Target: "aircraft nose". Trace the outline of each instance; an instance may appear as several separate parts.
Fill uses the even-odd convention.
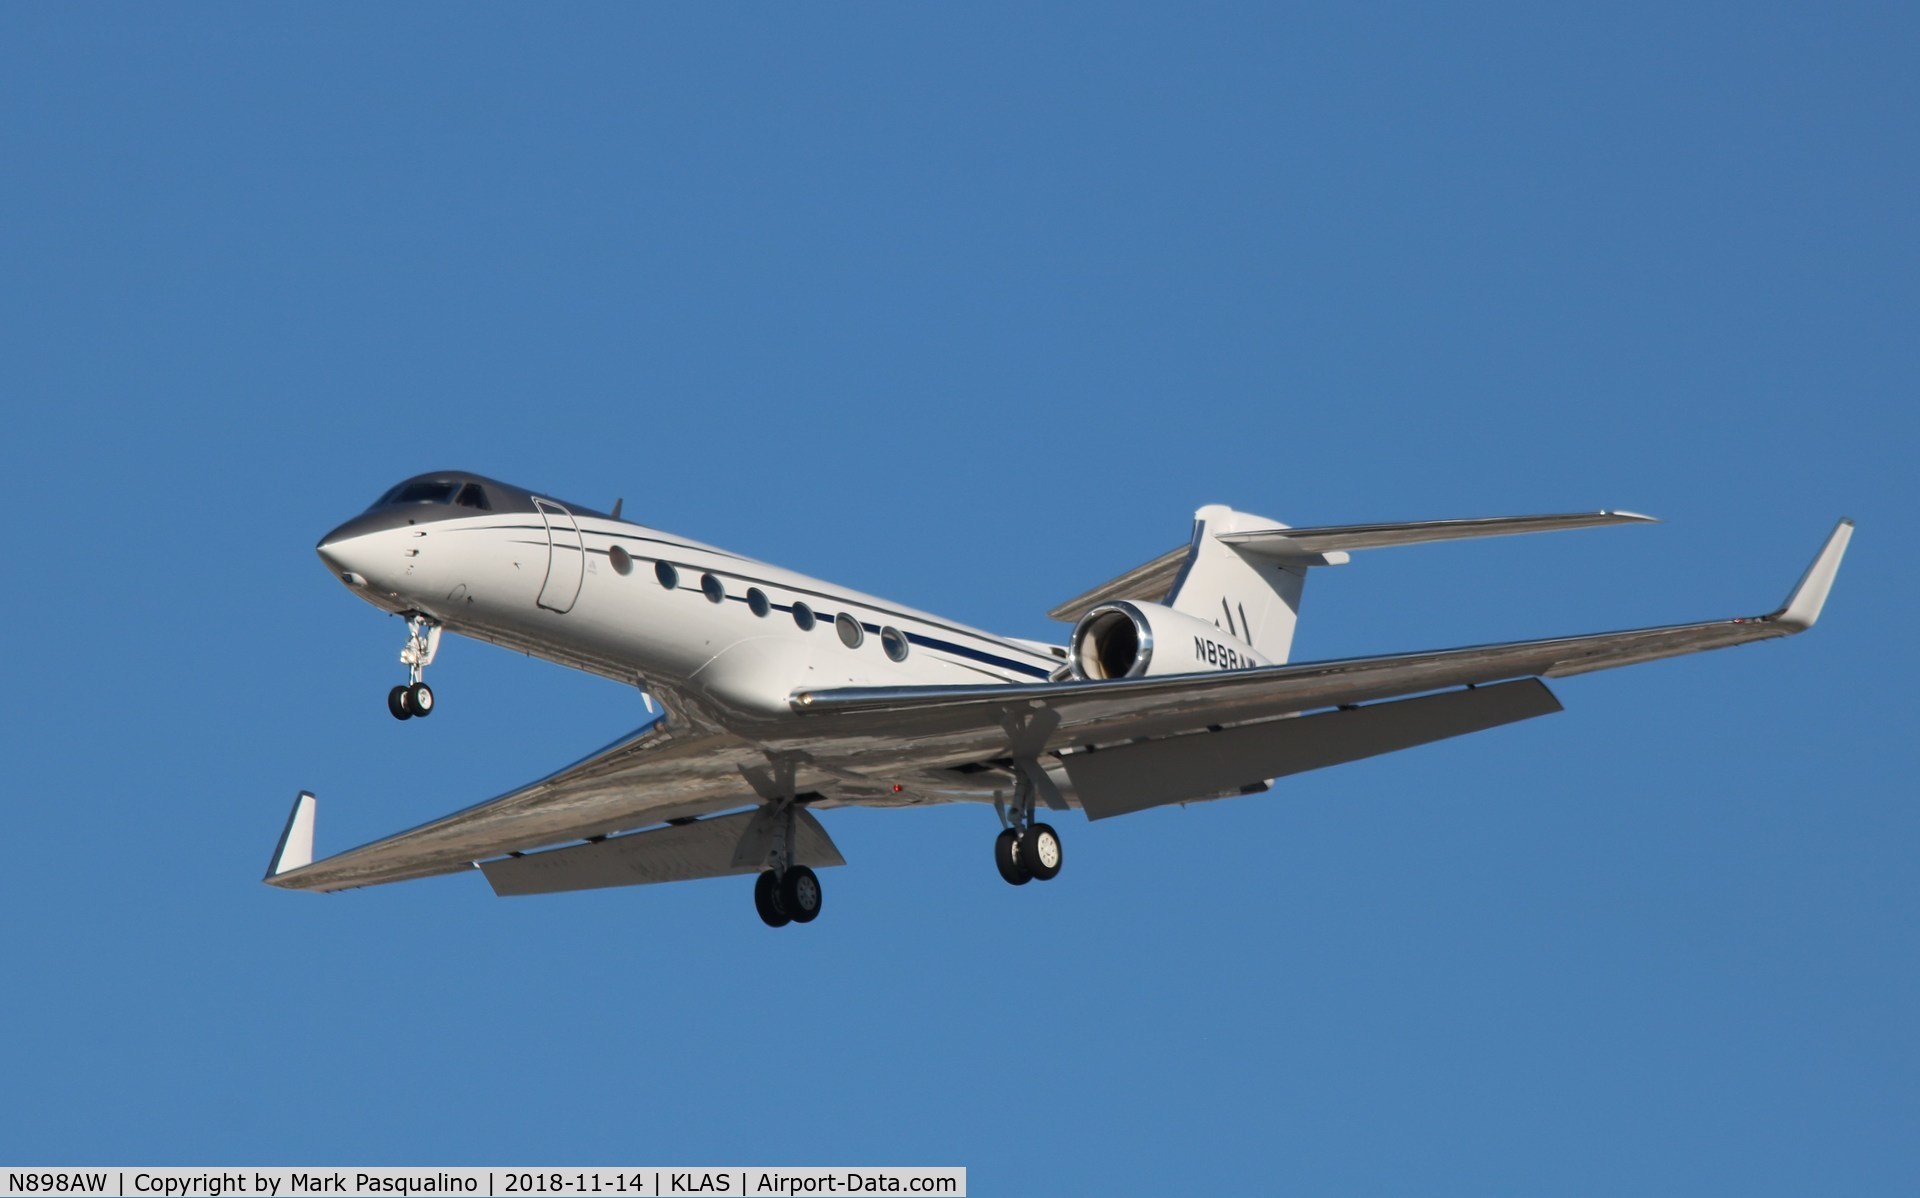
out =
[[[334,529],[321,538],[315,546],[316,553],[329,570],[350,586],[363,587],[367,582],[361,559],[364,555],[363,549],[355,544],[368,534],[369,530],[362,526],[361,520],[357,518]]]

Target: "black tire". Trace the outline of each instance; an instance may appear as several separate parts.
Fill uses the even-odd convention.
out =
[[[1020,862],[1035,879],[1043,881],[1051,880],[1058,875],[1063,864],[1063,849],[1057,832],[1048,824],[1037,823],[1030,826],[1025,836],[1021,838],[1019,849]]]
[[[779,898],[784,912],[796,923],[808,923],[817,918],[821,910],[822,890],[814,871],[804,866],[791,866],[786,872],[779,889]]]
[[[406,702],[409,710],[413,715],[423,718],[433,713],[435,700],[432,690],[422,681],[406,688]]]
[[[779,886],[773,871],[764,871],[756,879],[754,890],[754,899],[756,911],[767,926],[777,928],[785,925],[791,920],[780,903]]]
[[[399,720],[405,720],[410,718],[412,714],[408,701],[407,693],[409,688],[404,685],[392,687],[388,696],[388,708],[393,717]]]
[[[1015,831],[1011,828],[1002,831],[996,839],[994,849],[995,863],[1001,877],[1011,885],[1020,886],[1031,880],[1032,874],[1022,862],[1019,850],[1019,839]]]

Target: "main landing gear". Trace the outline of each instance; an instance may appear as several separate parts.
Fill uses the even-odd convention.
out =
[[[1034,820],[1036,793],[1041,785],[1051,786],[1038,764],[1020,763],[1015,800],[1011,806],[996,800],[996,808],[1005,827],[995,840],[994,853],[996,868],[1005,882],[1018,886],[1033,880],[1048,881],[1058,876],[1063,864],[1063,847],[1059,836],[1054,827]]]
[[[1029,826],[1023,834],[1010,827],[1002,831],[996,839],[994,847],[995,864],[1002,878],[1012,885],[1023,885],[1032,880],[1048,881],[1057,876],[1063,863],[1063,853],[1058,833],[1048,824],[1036,823]]]
[[[818,917],[822,903],[821,885],[814,871],[805,865],[794,864],[792,860],[797,832],[797,818],[795,805],[789,799],[776,819],[774,837],[768,853],[768,868],[757,876],[754,888],[755,909],[764,923],[775,928],[792,923],[808,924]]]
[[[821,907],[822,894],[817,875],[807,866],[790,866],[781,874],[770,868],[757,876],[754,889],[755,908],[761,919],[770,927],[781,927],[791,922],[805,924],[818,917]]]
[[[388,694],[388,709],[395,719],[404,720],[417,716],[424,718],[434,712],[435,696],[423,679],[424,670],[436,653],[441,631],[439,623],[419,613],[407,613],[409,634],[407,642],[400,655],[401,662],[409,667],[410,683],[393,687]]]

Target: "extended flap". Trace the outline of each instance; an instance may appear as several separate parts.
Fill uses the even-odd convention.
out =
[[[736,849],[761,816],[758,810],[702,819],[553,850],[478,863],[497,895],[514,896],[688,880],[759,872],[758,857],[750,864],[736,864]],[[809,811],[797,810],[794,863],[821,868],[846,864],[825,830]]]
[[[1218,796],[1273,778],[1361,759],[1559,711],[1562,706],[1539,679],[1523,680],[1207,732],[1182,735],[1063,755],[1064,766],[1090,819],[1100,819],[1160,806]]]

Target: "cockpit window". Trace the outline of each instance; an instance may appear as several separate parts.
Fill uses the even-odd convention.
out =
[[[376,506],[411,503],[432,504],[446,504],[452,502],[455,494],[462,485],[455,481],[415,480],[398,485],[385,494]]]
[[[491,506],[483,490],[478,484],[468,483],[462,487],[454,501],[456,505],[481,510],[490,510]]]

